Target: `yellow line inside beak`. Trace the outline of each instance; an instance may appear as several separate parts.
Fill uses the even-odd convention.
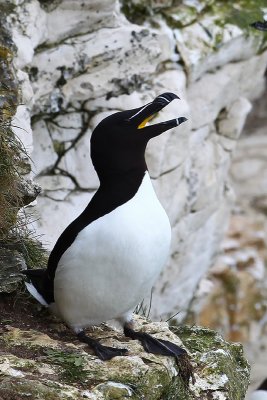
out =
[[[149,121],[155,116],[153,115],[152,115],[148,117],[138,125],[138,129],[140,129],[144,128]]]

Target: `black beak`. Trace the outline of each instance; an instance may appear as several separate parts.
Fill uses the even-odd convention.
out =
[[[169,103],[175,99],[180,99],[177,95],[168,92],[162,94],[157,97],[150,103],[138,109],[132,110],[132,115],[128,119],[129,122],[133,124],[142,131],[141,134],[145,136],[148,140],[153,137],[157,136],[166,131],[179,125],[188,119],[184,117],[180,117],[167,121],[145,127],[146,123],[156,114],[169,104]]]

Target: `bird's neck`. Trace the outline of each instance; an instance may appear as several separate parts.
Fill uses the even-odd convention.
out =
[[[117,190],[121,192],[123,190],[132,192],[137,192],[137,191],[141,184],[145,174],[148,170],[145,168],[136,168],[131,170],[123,172],[111,172],[104,174],[99,175],[100,183],[99,190],[110,190],[115,191]]]
[[[134,169],[126,173],[115,174],[109,174],[102,176],[100,182],[100,186],[88,206],[84,212],[86,214],[90,211],[91,216],[91,209],[94,208],[95,212],[103,214],[110,212],[117,207],[122,205],[132,199],[138,191],[141,185],[145,175],[146,170],[142,169]]]

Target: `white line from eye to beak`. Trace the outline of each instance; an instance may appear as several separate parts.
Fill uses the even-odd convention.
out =
[[[128,119],[130,120],[136,116],[140,113],[148,106],[153,103],[151,102],[146,105],[140,110],[135,114]]]
[[[168,103],[170,103],[170,100],[167,99],[163,96],[158,96],[158,98],[162,98],[163,99]]]

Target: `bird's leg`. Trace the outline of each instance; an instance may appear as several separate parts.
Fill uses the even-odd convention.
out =
[[[116,348],[105,346],[104,346],[98,342],[98,341],[87,336],[84,331],[82,331],[77,334],[78,339],[82,342],[83,342],[87,344],[92,348],[94,352],[100,359],[104,361],[109,360],[114,357],[117,356],[123,356],[129,350],[125,349]]]
[[[187,352],[183,349],[177,345],[166,340],[161,339],[157,339],[148,334],[144,332],[138,332],[133,330],[133,322],[129,322],[124,325],[124,334],[132,339],[136,339],[140,341],[143,347],[146,351],[150,353],[174,357],[179,368],[179,373],[183,380],[188,387],[190,379],[191,378],[193,384],[195,381],[193,370],[193,366],[191,365],[189,356]]]

